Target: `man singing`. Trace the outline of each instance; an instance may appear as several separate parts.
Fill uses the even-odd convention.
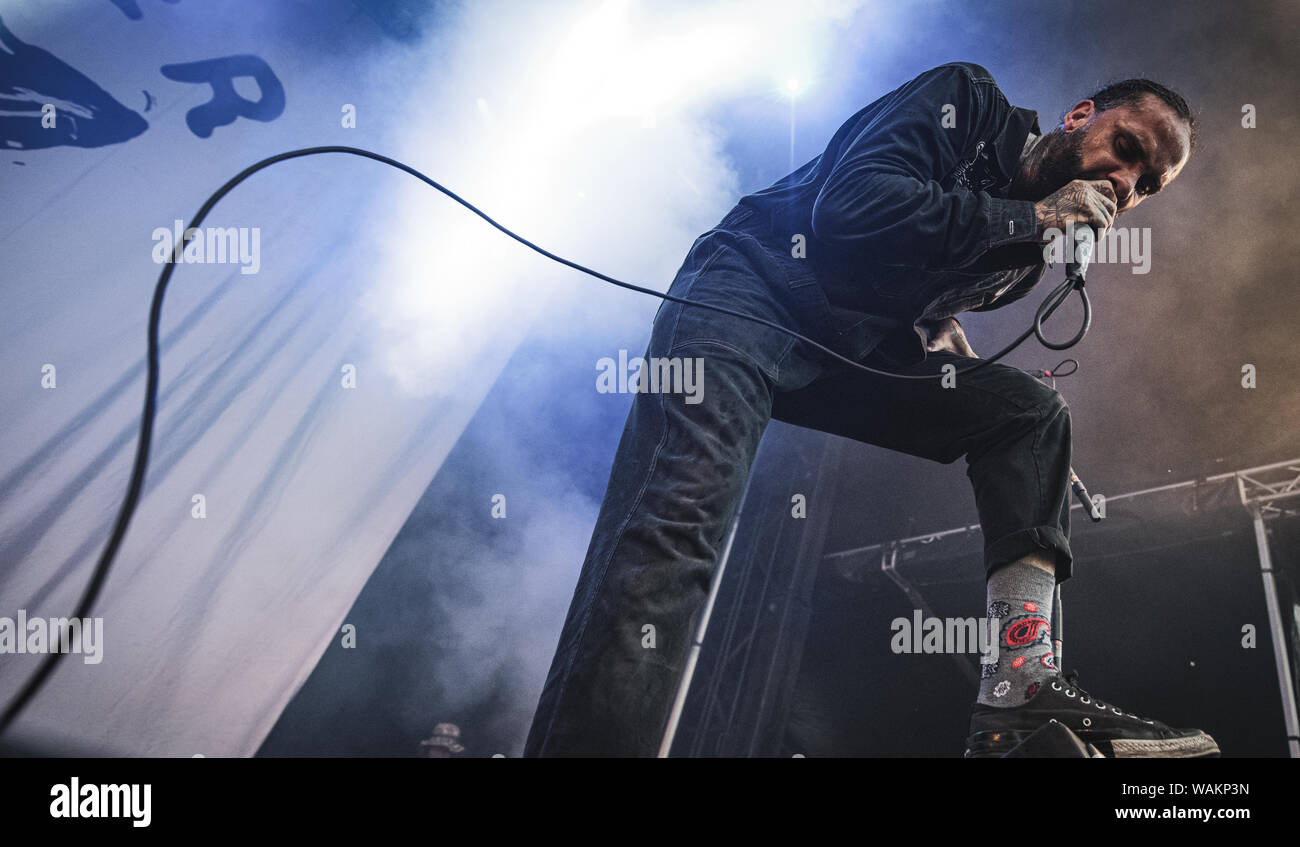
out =
[[[699,403],[670,392],[636,393],[583,568],[526,745],[525,756],[654,756],[658,751],[695,624],[761,436],[772,418],[945,463],[966,457],[985,542],[988,616],[1000,618],[998,661],[985,667],[965,749],[966,756],[1000,756],[1053,718],[1110,757],[1186,757],[1218,754],[1216,742],[1202,731],[1175,729],[1101,701],[1058,672],[1049,621],[1055,587],[1072,575],[1069,529],[1070,416],[1061,395],[1024,372],[997,362],[963,376],[974,356],[955,314],[1003,307],[1027,295],[1045,272],[1044,241],[1069,225],[1091,225],[1100,239],[1116,217],[1164,189],[1184,168],[1194,141],[1195,120],[1181,96],[1148,79],[1114,83],[1074,106],[1052,132],[1042,136],[1035,112],[1011,106],[987,70],[972,63],[952,63],[928,71],[860,110],[837,131],[823,154],[767,189],[742,198],[720,224],[695,241],[669,293],[753,315],[805,334],[857,362],[896,373],[939,377],[944,365],[957,364],[956,380],[891,378],[856,370],[775,329],[708,310],[665,301],[656,316],[646,357],[702,358],[706,367]],[[654,648],[642,645],[646,625],[654,626]]]

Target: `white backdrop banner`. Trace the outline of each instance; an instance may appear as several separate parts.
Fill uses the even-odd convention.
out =
[[[79,654],[69,655],[13,729],[15,736],[66,741],[131,756],[251,756],[340,627],[345,613],[509,357],[541,302],[513,292],[524,252],[407,175],[363,159],[333,155],[300,160],[257,174],[218,206],[172,279],[162,318],[159,411],[143,497],[99,602]],[[284,150],[321,144],[355,145],[404,156],[465,191],[500,175],[475,173],[455,125],[430,126],[431,108],[452,95],[438,80],[434,38],[413,39],[348,0],[278,0],[274,2],[85,1],[0,3],[0,234],[4,300],[0,328],[0,696],[7,701],[37,667],[49,618],[70,616],[102,550],[126,489],[142,409],[147,316],[155,281],[177,233],[211,191],[253,161]],[[493,261],[470,268],[454,249],[492,237]],[[490,335],[466,338],[449,328],[478,323],[511,304]],[[533,284],[552,269],[533,266]]]

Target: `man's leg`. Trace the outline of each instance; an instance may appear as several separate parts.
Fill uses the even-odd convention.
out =
[[[811,364],[790,355],[795,339],[778,331],[702,309],[665,303],[657,315],[647,357],[703,360],[702,390],[697,401],[682,393],[637,393],[617,451],[605,498],[524,751],[526,756],[598,755],[653,756],[657,752],[700,609],[707,596],[722,540],[742,493],[757,446],[769,420],[774,389],[812,380]],[[669,292],[795,326],[786,306],[768,293],[773,271],[742,245],[717,237],[697,242]]]
[[[901,380],[842,370],[801,390],[776,396],[773,417],[946,463],[965,454],[985,539],[988,615],[1001,618],[998,667],[986,667],[979,699],[973,709],[966,756],[1001,756],[1050,720],[1057,720],[1110,757],[1193,757],[1219,754],[1216,742],[1202,730],[1174,728],[1133,714],[1099,700],[1059,674],[1055,666],[1050,625],[1053,588],[1072,574],[1069,528],[1070,422],[1068,408],[1057,392],[1017,369],[994,363],[968,375],[957,374],[955,387],[944,389],[938,380]],[[935,353],[919,365],[897,369],[903,373],[939,373],[944,363],[966,369],[975,361],[955,354]]]
[[[1059,393],[1016,368],[996,363],[967,375],[957,374],[954,387],[944,388],[939,379],[907,380],[871,375],[836,365],[827,376],[802,389],[776,396],[772,417],[947,464],[965,456],[985,539],[985,565],[988,572],[1028,558],[1053,566],[1057,582],[1070,577],[1073,558],[1069,546],[1069,507],[1070,423],[1068,407]],[[931,353],[924,363],[894,369],[901,373],[939,375],[944,364],[955,364],[959,372],[978,361],[950,353]]]
[[[986,706],[1007,708],[1024,704],[1058,673],[1051,628],[1052,608],[1056,584],[1053,562],[1040,554],[1003,566],[989,573],[986,588],[987,601],[986,616],[999,621],[997,662],[981,664],[982,676],[977,702]]]

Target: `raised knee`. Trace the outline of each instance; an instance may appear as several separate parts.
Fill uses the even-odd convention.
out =
[[[1017,370],[1020,387],[1031,408],[1044,411],[1043,418],[1050,418],[1059,414],[1068,416],[1069,412],[1068,404],[1061,393],[1051,385],[1042,381],[1026,372]]]

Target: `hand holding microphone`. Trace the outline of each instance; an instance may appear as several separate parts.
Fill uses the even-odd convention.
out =
[[[1113,188],[1108,180],[1082,180],[1076,179],[1036,203],[1035,210],[1040,237],[1050,230],[1065,231],[1068,225],[1091,227],[1099,239],[1103,237],[1117,215],[1117,199]]]
[[[1049,236],[1063,232],[1072,235],[1075,244],[1071,245],[1073,260],[1067,265],[1067,275],[1080,278],[1085,274],[1093,254],[1096,242],[1104,238],[1117,213],[1116,195],[1109,180],[1074,180],[1035,204],[1035,211],[1040,236]]]

